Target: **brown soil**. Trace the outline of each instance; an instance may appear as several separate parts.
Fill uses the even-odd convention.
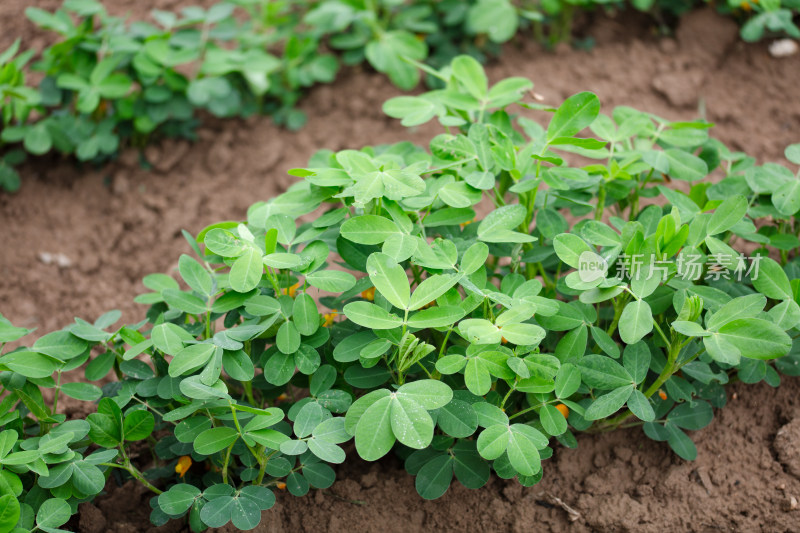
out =
[[[197,143],[167,142],[144,153],[154,170],[142,170],[138,155],[129,150],[117,161],[97,170],[54,159],[24,167],[22,190],[14,196],[0,196],[0,225],[4,252],[0,258],[0,312],[20,326],[37,327],[40,334],[63,326],[75,315],[92,320],[111,307],[123,310],[125,320],[140,320],[145,310],[131,301],[143,288],[139,280],[150,272],[171,272],[181,252],[190,252],[179,231],[197,232],[207,224],[226,219],[242,219],[251,202],[273,196],[291,183],[285,169],[303,165],[314,151],[406,140],[424,143],[438,130],[430,126],[407,131],[379,111],[383,101],[399,93],[381,76],[353,68],[344,72],[334,85],[315,88],[302,105],[311,117],[307,126],[297,134],[280,130],[265,117],[244,121],[206,121]],[[662,444],[647,440],[637,429],[581,438],[578,450],[557,449],[539,486],[527,489],[495,478],[482,490],[470,491],[455,485],[443,499],[428,503],[417,496],[412,479],[394,459],[368,465],[352,456],[339,470],[337,483],[330,490],[314,491],[304,498],[281,497],[275,509],[265,513],[258,531],[419,531],[423,530],[536,531],[800,531],[800,511],[791,508],[800,497],[799,454],[800,380],[787,378],[777,391],[765,385],[731,387],[728,407],[720,412],[710,427],[693,435],[700,453],[696,462],[681,461]],[[784,146],[800,139],[800,56],[773,60],[764,46],[740,43],[735,25],[705,10],[686,17],[674,38],[654,39],[641,18],[600,18],[589,27],[598,44],[589,53],[561,47],[552,54],[519,40],[488,71],[493,82],[510,75],[529,76],[546,102],[555,103],[580,89],[597,92],[607,113],[616,105],[630,105],[672,119],[690,119],[702,115],[717,124],[712,133],[732,147],[758,157],[759,161],[781,160]],[[74,525],[83,533],[148,531],[149,495],[131,484],[116,488],[109,484],[109,494],[84,507]],[[0,5],[1,49],[19,34],[31,45],[41,45],[47,39],[19,21],[25,0],[4,0]],[[172,7],[183,2],[147,0],[131,8],[122,0],[109,1],[113,13]],[[62,254],[68,261],[45,263],[42,254]],[[177,521],[163,527],[164,532],[183,528]],[[575,522],[559,501],[579,513]],[[35,4],[52,9],[57,2],[38,0]]]

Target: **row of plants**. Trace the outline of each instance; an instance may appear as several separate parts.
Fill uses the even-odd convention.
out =
[[[20,51],[20,41],[0,55],[0,151],[0,188],[14,192],[21,182],[16,168],[28,154],[39,156],[52,152],[74,156],[80,161],[101,163],[117,155],[121,146],[142,147],[160,136],[193,138],[202,111],[221,117],[246,117],[260,112],[273,116],[278,123],[294,130],[304,124],[307,116],[295,106],[308,87],[333,81],[341,64],[356,64],[366,61],[402,89],[411,90],[421,81],[416,62],[425,62],[437,69],[459,53],[468,53],[482,60],[520,31],[551,44],[570,39],[574,8],[620,8],[621,2],[572,1],[512,2],[508,0],[435,1],[431,0],[324,0],[303,2],[250,0],[226,0],[208,8],[186,7],[178,13],[153,10],[153,23],[110,16],[98,0],[67,0],[55,14],[30,6],[25,13],[38,27],[59,35],[34,61],[34,50]],[[766,0],[740,6],[732,0],[738,14],[745,7],[754,14],[741,29],[746,40],[758,40],[766,30],[800,37],[800,32],[792,21],[798,0]],[[656,14],[681,13],[693,5],[670,0],[634,2],[635,8]],[[35,88],[25,81],[31,69],[42,79]],[[439,86],[436,76],[427,77],[430,86]]]
[[[176,274],[149,274],[137,302],[150,306],[144,321],[119,326],[120,312],[109,312],[93,322],[82,320],[0,356],[0,531],[58,531],[82,503],[102,493],[106,484],[135,479],[153,492],[151,522],[186,519],[194,532],[231,523],[242,531],[254,528],[282,489],[296,496],[331,486],[347,452],[373,462],[392,452],[402,459],[422,498],[442,497],[454,481],[476,490],[494,475],[530,486],[542,479],[545,463],[558,446],[576,447],[576,434],[636,426],[687,461],[698,453],[687,432],[703,428],[726,402],[725,384],[733,382],[780,384],[781,376],[800,376],[800,221],[800,175],[780,164],[763,164],[708,137],[708,122],[674,122],[624,106],[604,116],[594,93],[580,92],[554,108],[526,102],[532,82],[514,77],[490,86],[478,61],[461,55],[443,69],[425,69],[443,88],[387,101],[383,109],[409,127],[436,120],[450,132],[434,136],[427,148],[406,143],[314,154],[307,167],[289,171],[301,179],[280,196],[251,206],[245,221],[220,222],[186,238],[195,255],[181,255]],[[64,396],[96,404],[96,412],[69,421],[58,410]],[[31,332],[0,318],[0,343],[15,342]],[[548,127],[508,111],[511,104],[550,115]],[[786,159],[800,166],[800,143],[786,148]]]

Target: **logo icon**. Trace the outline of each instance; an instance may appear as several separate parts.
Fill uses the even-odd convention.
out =
[[[598,254],[591,251],[585,251],[579,255],[578,275],[581,281],[585,283],[591,283],[603,279],[608,271],[608,264],[606,260]]]

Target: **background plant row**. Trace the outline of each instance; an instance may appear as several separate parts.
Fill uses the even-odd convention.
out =
[[[698,454],[688,432],[705,427],[728,400],[724,385],[737,381],[778,386],[783,376],[800,376],[800,176],[796,169],[757,161],[710,138],[706,121],[674,122],[622,105],[603,115],[596,95],[583,91],[554,109],[525,101],[534,84],[523,78],[506,78],[491,87],[479,62],[462,55],[442,69],[425,68],[443,88],[387,101],[383,111],[410,127],[435,120],[448,129],[425,148],[407,143],[315,154],[307,166],[289,172],[302,179],[278,197],[252,205],[245,221],[220,222],[186,238],[195,254],[180,256],[176,277],[164,274],[147,275],[139,302],[150,306],[145,320],[121,326],[115,310],[91,322],[83,320],[0,356],[0,531],[58,531],[82,503],[101,493],[107,483],[135,479],[153,492],[151,519],[155,525],[182,518],[196,531],[231,523],[239,529],[253,529],[281,489],[296,496],[330,486],[352,440],[357,455],[372,462],[393,452],[402,459],[422,498],[440,498],[454,481],[477,490],[494,475],[529,486],[538,483],[556,446],[576,447],[578,432],[641,426],[645,435],[690,461]],[[96,404],[96,412],[72,421],[58,411],[64,395]],[[665,276],[655,275],[647,259],[621,276],[616,259],[637,255],[666,263]],[[576,271],[584,254],[601,257],[608,267],[588,281]],[[14,342],[31,333],[0,317],[0,343]],[[512,104],[551,115],[547,127],[512,112]],[[696,255],[702,276],[685,278],[676,266]],[[758,276],[739,260],[742,248],[761,258]],[[786,159],[800,166],[800,143],[786,148]],[[571,153],[582,156],[583,164],[569,164]],[[481,220],[475,213],[493,207]]]
[[[20,186],[16,167],[28,154],[41,155],[51,152],[73,155],[82,161],[101,162],[115,155],[123,144],[141,147],[159,136],[193,137],[201,109],[219,117],[241,117],[261,113],[271,114],[276,122],[292,129],[302,127],[306,115],[295,107],[307,87],[332,81],[341,65],[367,62],[404,90],[417,86],[421,74],[413,62],[424,62],[438,68],[457,54],[468,53],[479,59],[499,52],[499,45],[521,32],[547,44],[569,40],[574,9],[616,9],[624,6],[620,2],[472,0],[468,2],[332,0],[304,2],[245,0],[217,3],[210,8],[188,7],[177,13],[153,11],[154,24],[109,16],[97,0],[67,0],[56,14],[31,7],[25,13],[38,27],[58,33],[58,42],[46,48],[34,62],[34,51],[19,52],[19,42],[0,55],[0,110],[3,118],[0,136],[0,187],[13,192]],[[759,40],[766,31],[800,37],[792,19],[798,6],[796,0],[769,0],[753,3],[732,1],[722,9],[745,21],[741,36],[747,40]],[[692,2],[633,1],[634,8],[653,13],[659,21],[694,7]],[[28,67],[44,75],[37,88],[25,83]],[[426,81],[434,87],[437,80],[429,76]]]

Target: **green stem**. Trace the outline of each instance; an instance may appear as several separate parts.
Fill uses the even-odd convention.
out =
[[[253,393],[252,385],[252,381],[244,381],[243,384],[244,390],[247,397],[248,401],[251,405],[255,407],[260,407],[256,403]]]
[[[599,221],[602,220],[603,215],[605,207],[606,199],[606,193],[605,182],[601,181],[598,192],[598,196],[597,205],[595,211],[595,220]]]
[[[130,475],[136,479],[151,491],[158,495],[163,494],[161,490],[152,485],[149,481],[145,479],[143,475],[131,462],[124,449],[124,446],[119,446],[124,461],[124,465],[113,465],[119,467],[120,467],[128,471]]]
[[[232,451],[235,444],[234,441],[227,449],[224,461],[222,472],[222,479],[224,484],[228,484],[228,468]]]
[[[619,321],[624,307],[624,298],[621,298],[622,301],[618,302],[615,298],[614,303],[615,314],[612,322],[607,331],[609,336],[613,336],[618,326]]]

